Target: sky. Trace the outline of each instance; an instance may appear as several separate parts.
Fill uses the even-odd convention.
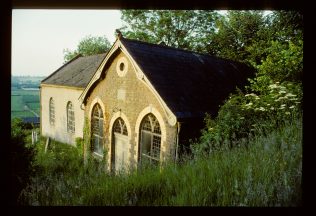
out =
[[[48,76],[64,64],[64,56],[63,49],[75,50],[80,40],[89,35],[94,36],[106,36],[111,44],[115,42],[115,29],[122,27],[121,14],[119,10],[56,10],[14,9],[12,12],[12,40],[11,44],[12,48],[11,65],[11,75],[16,76]],[[218,11],[223,14],[227,11]]]
[[[123,25],[120,19],[121,14],[119,10],[36,10],[14,9],[12,12],[12,38],[11,75],[16,76],[48,76],[64,64],[64,55],[63,50],[67,48],[71,50],[75,50],[80,40],[89,35],[94,36],[106,36],[112,45],[115,40],[115,29],[119,28]]]

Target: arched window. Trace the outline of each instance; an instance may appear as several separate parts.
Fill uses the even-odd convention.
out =
[[[51,125],[54,125],[55,123],[55,109],[54,102],[53,98],[50,98],[49,105],[49,121]]]
[[[74,133],[75,131],[75,119],[73,106],[71,102],[68,102],[67,107],[67,131],[71,133]]]
[[[93,108],[92,112],[91,121],[91,139],[92,143],[91,144],[91,148],[92,152],[96,153],[100,155],[103,155],[103,141],[104,137],[103,132],[103,121],[104,121],[103,117],[103,113],[101,108],[99,104],[96,104]]]
[[[145,160],[149,160],[150,163],[158,164],[160,159],[161,136],[160,124],[156,118],[153,114],[152,114],[147,114],[149,115],[145,116],[141,123],[140,132],[140,160],[143,164]]]
[[[122,118],[118,118],[115,122],[113,127],[114,129],[112,130],[116,133],[120,134],[125,135],[127,136],[128,134],[126,126],[124,120]]]

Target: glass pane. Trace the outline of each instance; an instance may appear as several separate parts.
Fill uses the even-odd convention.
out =
[[[154,128],[154,133],[161,134],[159,122],[156,120],[155,119]]]
[[[141,140],[141,151],[143,154],[147,154],[150,155],[151,141],[151,134],[144,131],[140,132],[142,133]]]
[[[148,115],[143,121],[142,126],[142,130],[151,131],[151,125],[150,120]]]
[[[161,140],[160,136],[153,135],[153,140],[152,153],[152,157],[154,157],[158,159],[160,159],[160,146]]]
[[[98,132],[99,136],[103,137],[103,120],[101,119],[100,118],[98,124],[99,122],[98,126],[99,124],[99,129],[98,127],[99,131]]]
[[[99,148],[98,143],[98,136],[97,138],[94,134],[93,137],[93,141],[92,139],[93,145],[93,150],[94,152],[98,152],[98,146]]]
[[[115,124],[114,125],[114,132],[119,133],[121,133],[121,126],[119,120],[120,119],[116,120]]]
[[[126,125],[124,125],[123,130],[123,135],[126,135],[127,137],[128,133],[127,130]]]
[[[99,138],[99,144],[98,142],[99,146],[99,150],[98,153],[102,155],[103,155],[103,138]]]

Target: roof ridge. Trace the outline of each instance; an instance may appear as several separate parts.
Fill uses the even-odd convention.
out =
[[[187,50],[186,50],[182,48],[178,48],[166,45],[158,44],[151,43],[147,42],[134,39],[125,38],[121,38],[122,41],[122,39],[124,40],[140,43],[146,44],[148,45],[155,46],[163,48],[172,49],[185,52],[201,55],[208,56],[208,57],[221,58],[221,57],[214,56],[206,53],[200,53],[195,51]]]
[[[69,61],[65,63],[65,64],[60,67],[54,72],[47,77],[41,81],[41,83],[45,81],[51,77],[67,65],[69,64],[80,57],[83,57],[81,56],[83,55],[79,54],[77,55]]]

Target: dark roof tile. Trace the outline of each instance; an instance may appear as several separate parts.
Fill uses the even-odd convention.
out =
[[[97,54],[99,55],[85,56],[87,57],[78,56],[73,59],[64,65],[41,82],[47,84],[66,86],[79,87],[83,88],[87,86],[90,80],[94,74],[104,58],[106,54]]]
[[[254,75],[254,70],[243,64],[211,56],[165,46],[152,44],[124,38],[121,39],[123,44],[168,106],[178,118],[194,117],[203,116],[205,112],[216,113],[219,106],[228,95],[235,90],[236,86],[240,87],[246,84],[248,77]]]

